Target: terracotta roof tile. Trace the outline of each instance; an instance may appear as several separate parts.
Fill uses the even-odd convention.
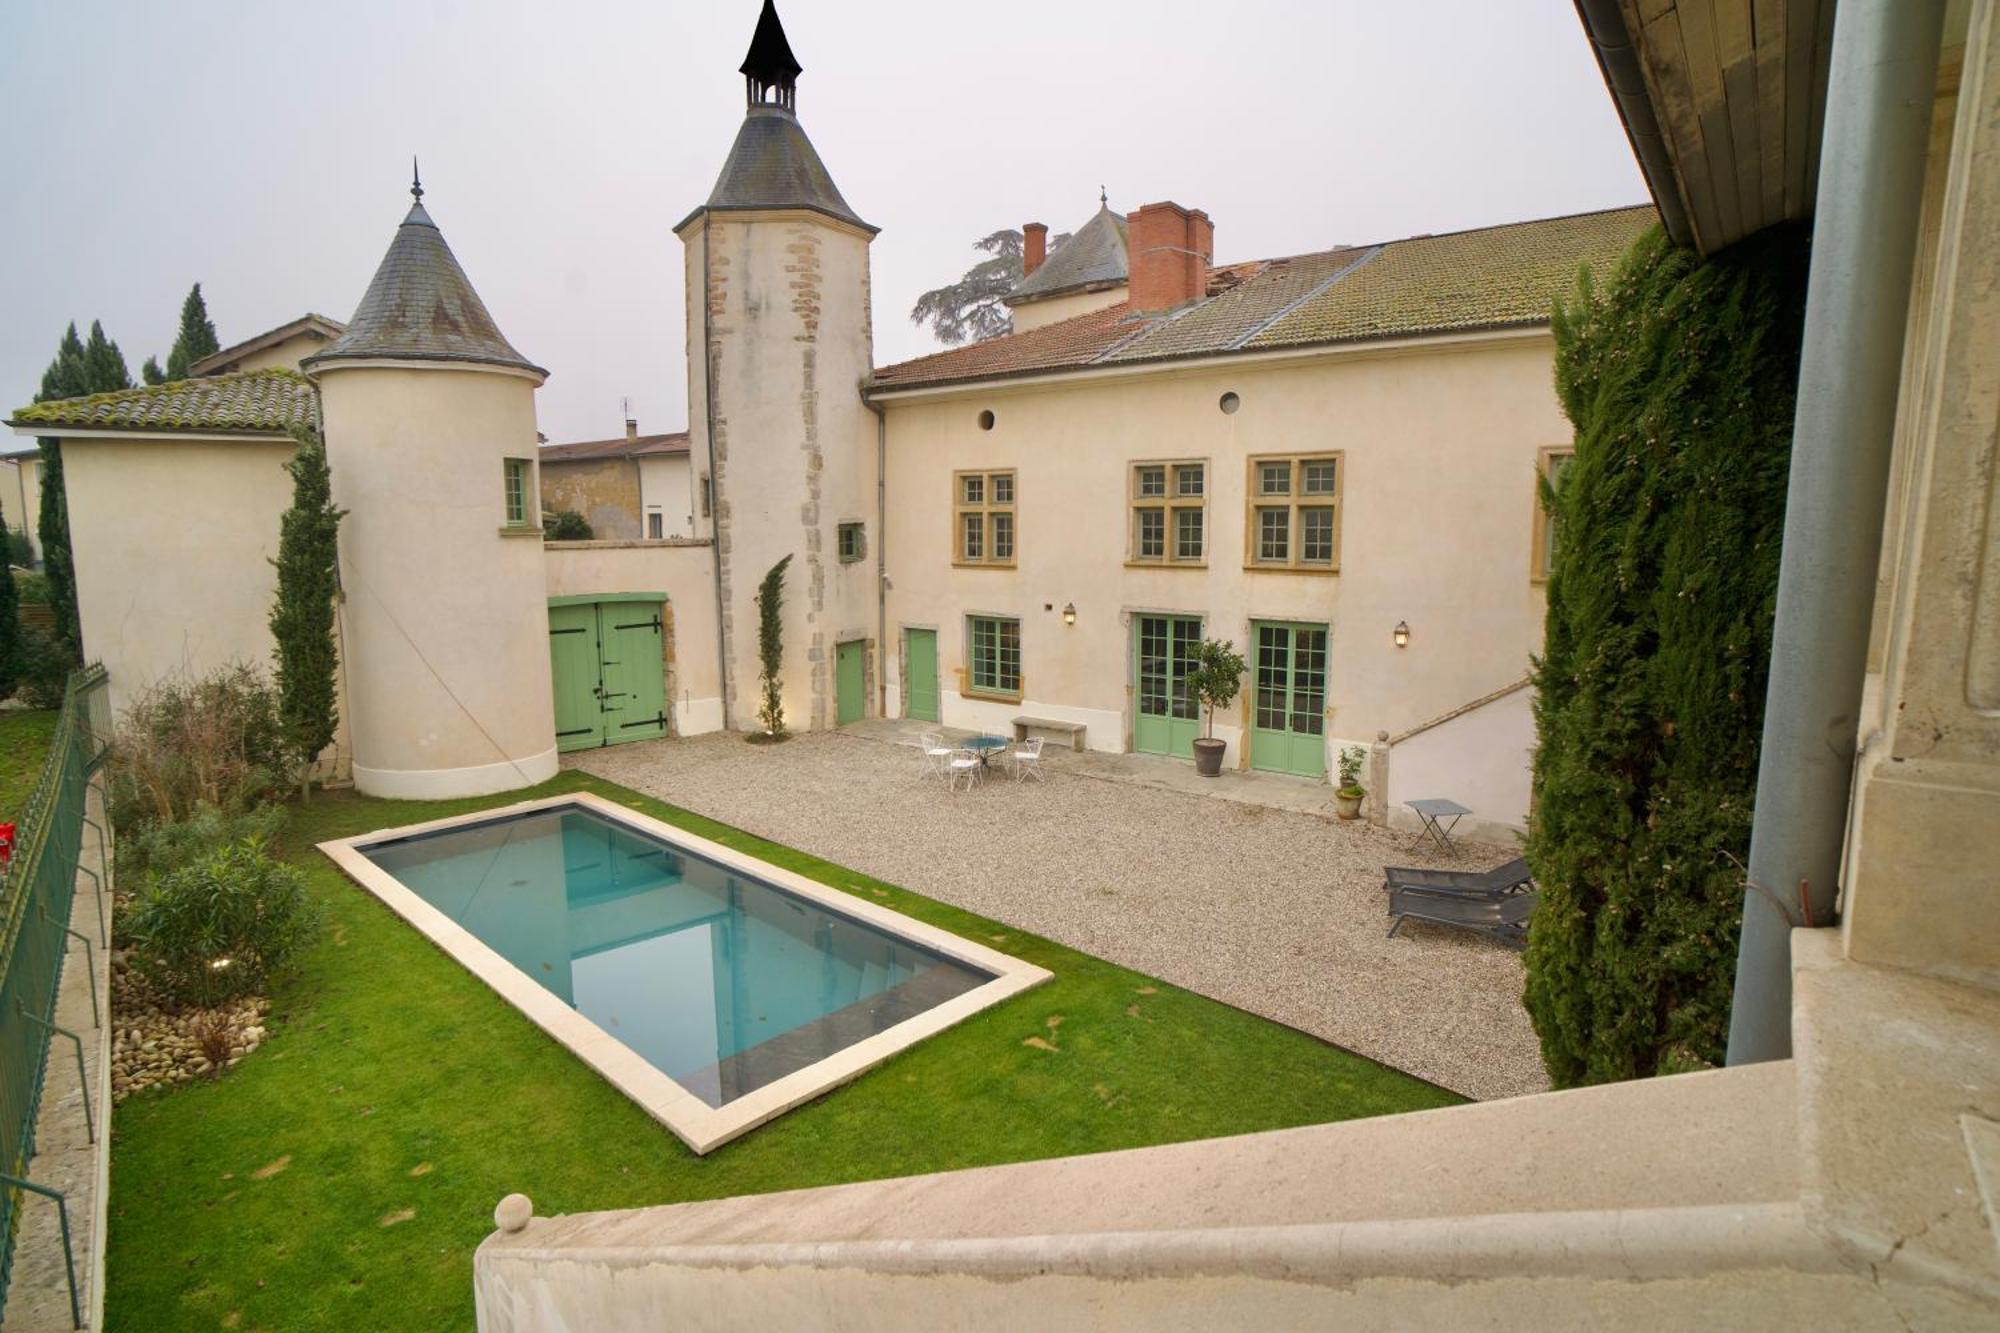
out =
[[[690,447],[690,438],[687,432],[642,435],[632,438],[622,436],[606,440],[570,442],[541,446],[538,457],[544,463],[554,463],[686,454]]]
[[[876,388],[1003,376],[1043,369],[1058,369],[1084,365],[1144,327],[1144,317],[1134,317],[1122,303],[1020,333],[999,337],[875,370],[872,382]]]
[[[121,431],[143,434],[204,433],[284,433],[297,426],[319,427],[318,393],[305,377],[289,369],[271,368],[38,403],[18,410],[9,424]]]

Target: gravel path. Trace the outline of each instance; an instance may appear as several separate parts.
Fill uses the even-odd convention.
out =
[[[1063,753],[1050,752],[1045,784],[996,781],[950,796],[909,747],[835,732],[801,735],[778,747],[751,746],[732,733],[640,743],[570,755],[567,765],[1304,1030],[1477,1099],[1498,1098],[1546,1090],[1536,1039],[1520,1000],[1524,977],[1518,955],[1490,941],[1411,923],[1389,940],[1380,883],[1382,865],[1423,863],[1404,848],[1409,838],[1379,828],[1065,773]],[[1457,868],[1483,868],[1508,856],[1505,849],[1469,845]]]

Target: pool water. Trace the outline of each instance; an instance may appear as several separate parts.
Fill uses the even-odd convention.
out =
[[[990,974],[581,807],[554,807],[363,846],[361,854],[711,1107],[717,1107],[994,979]]]

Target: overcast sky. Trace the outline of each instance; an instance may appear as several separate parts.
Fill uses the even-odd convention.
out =
[[[618,434],[624,396],[647,431],[686,426],[681,245],[670,228],[708,195],[744,110],[740,64],[761,0],[340,0],[339,4],[3,0],[0,28],[0,410],[29,402],[66,322],[101,318],[136,373],[149,352],[165,360],[186,289],[199,279],[225,346],[310,311],[351,315],[406,207],[410,154],[422,157],[427,205],[510,341],[553,374],[539,396],[540,426],[552,441]],[[873,246],[876,362],[898,361],[936,346],[906,315],[918,294],[963,272],[975,237],[1032,219],[1069,231],[1094,211],[1101,183],[1119,211],[1168,197],[1213,217],[1220,263],[1628,204],[1646,194],[1570,0],[1087,0],[973,7],[944,0],[779,0],[801,75],[799,115],[852,207],[882,231]]]

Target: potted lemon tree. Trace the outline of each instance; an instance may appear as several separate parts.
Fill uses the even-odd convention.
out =
[[[1243,676],[1247,668],[1245,658],[1235,650],[1232,641],[1205,639],[1196,650],[1194,665],[1187,678],[1188,686],[1206,715],[1206,734],[1192,742],[1197,771],[1202,776],[1213,777],[1219,774],[1227,742],[1213,738],[1213,716],[1218,707],[1227,707],[1239,695]]]
[[[1336,793],[1336,812],[1340,818],[1350,820],[1358,818],[1366,792],[1360,782],[1361,771],[1368,755],[1362,747],[1350,745],[1340,751],[1337,762],[1339,783]]]

